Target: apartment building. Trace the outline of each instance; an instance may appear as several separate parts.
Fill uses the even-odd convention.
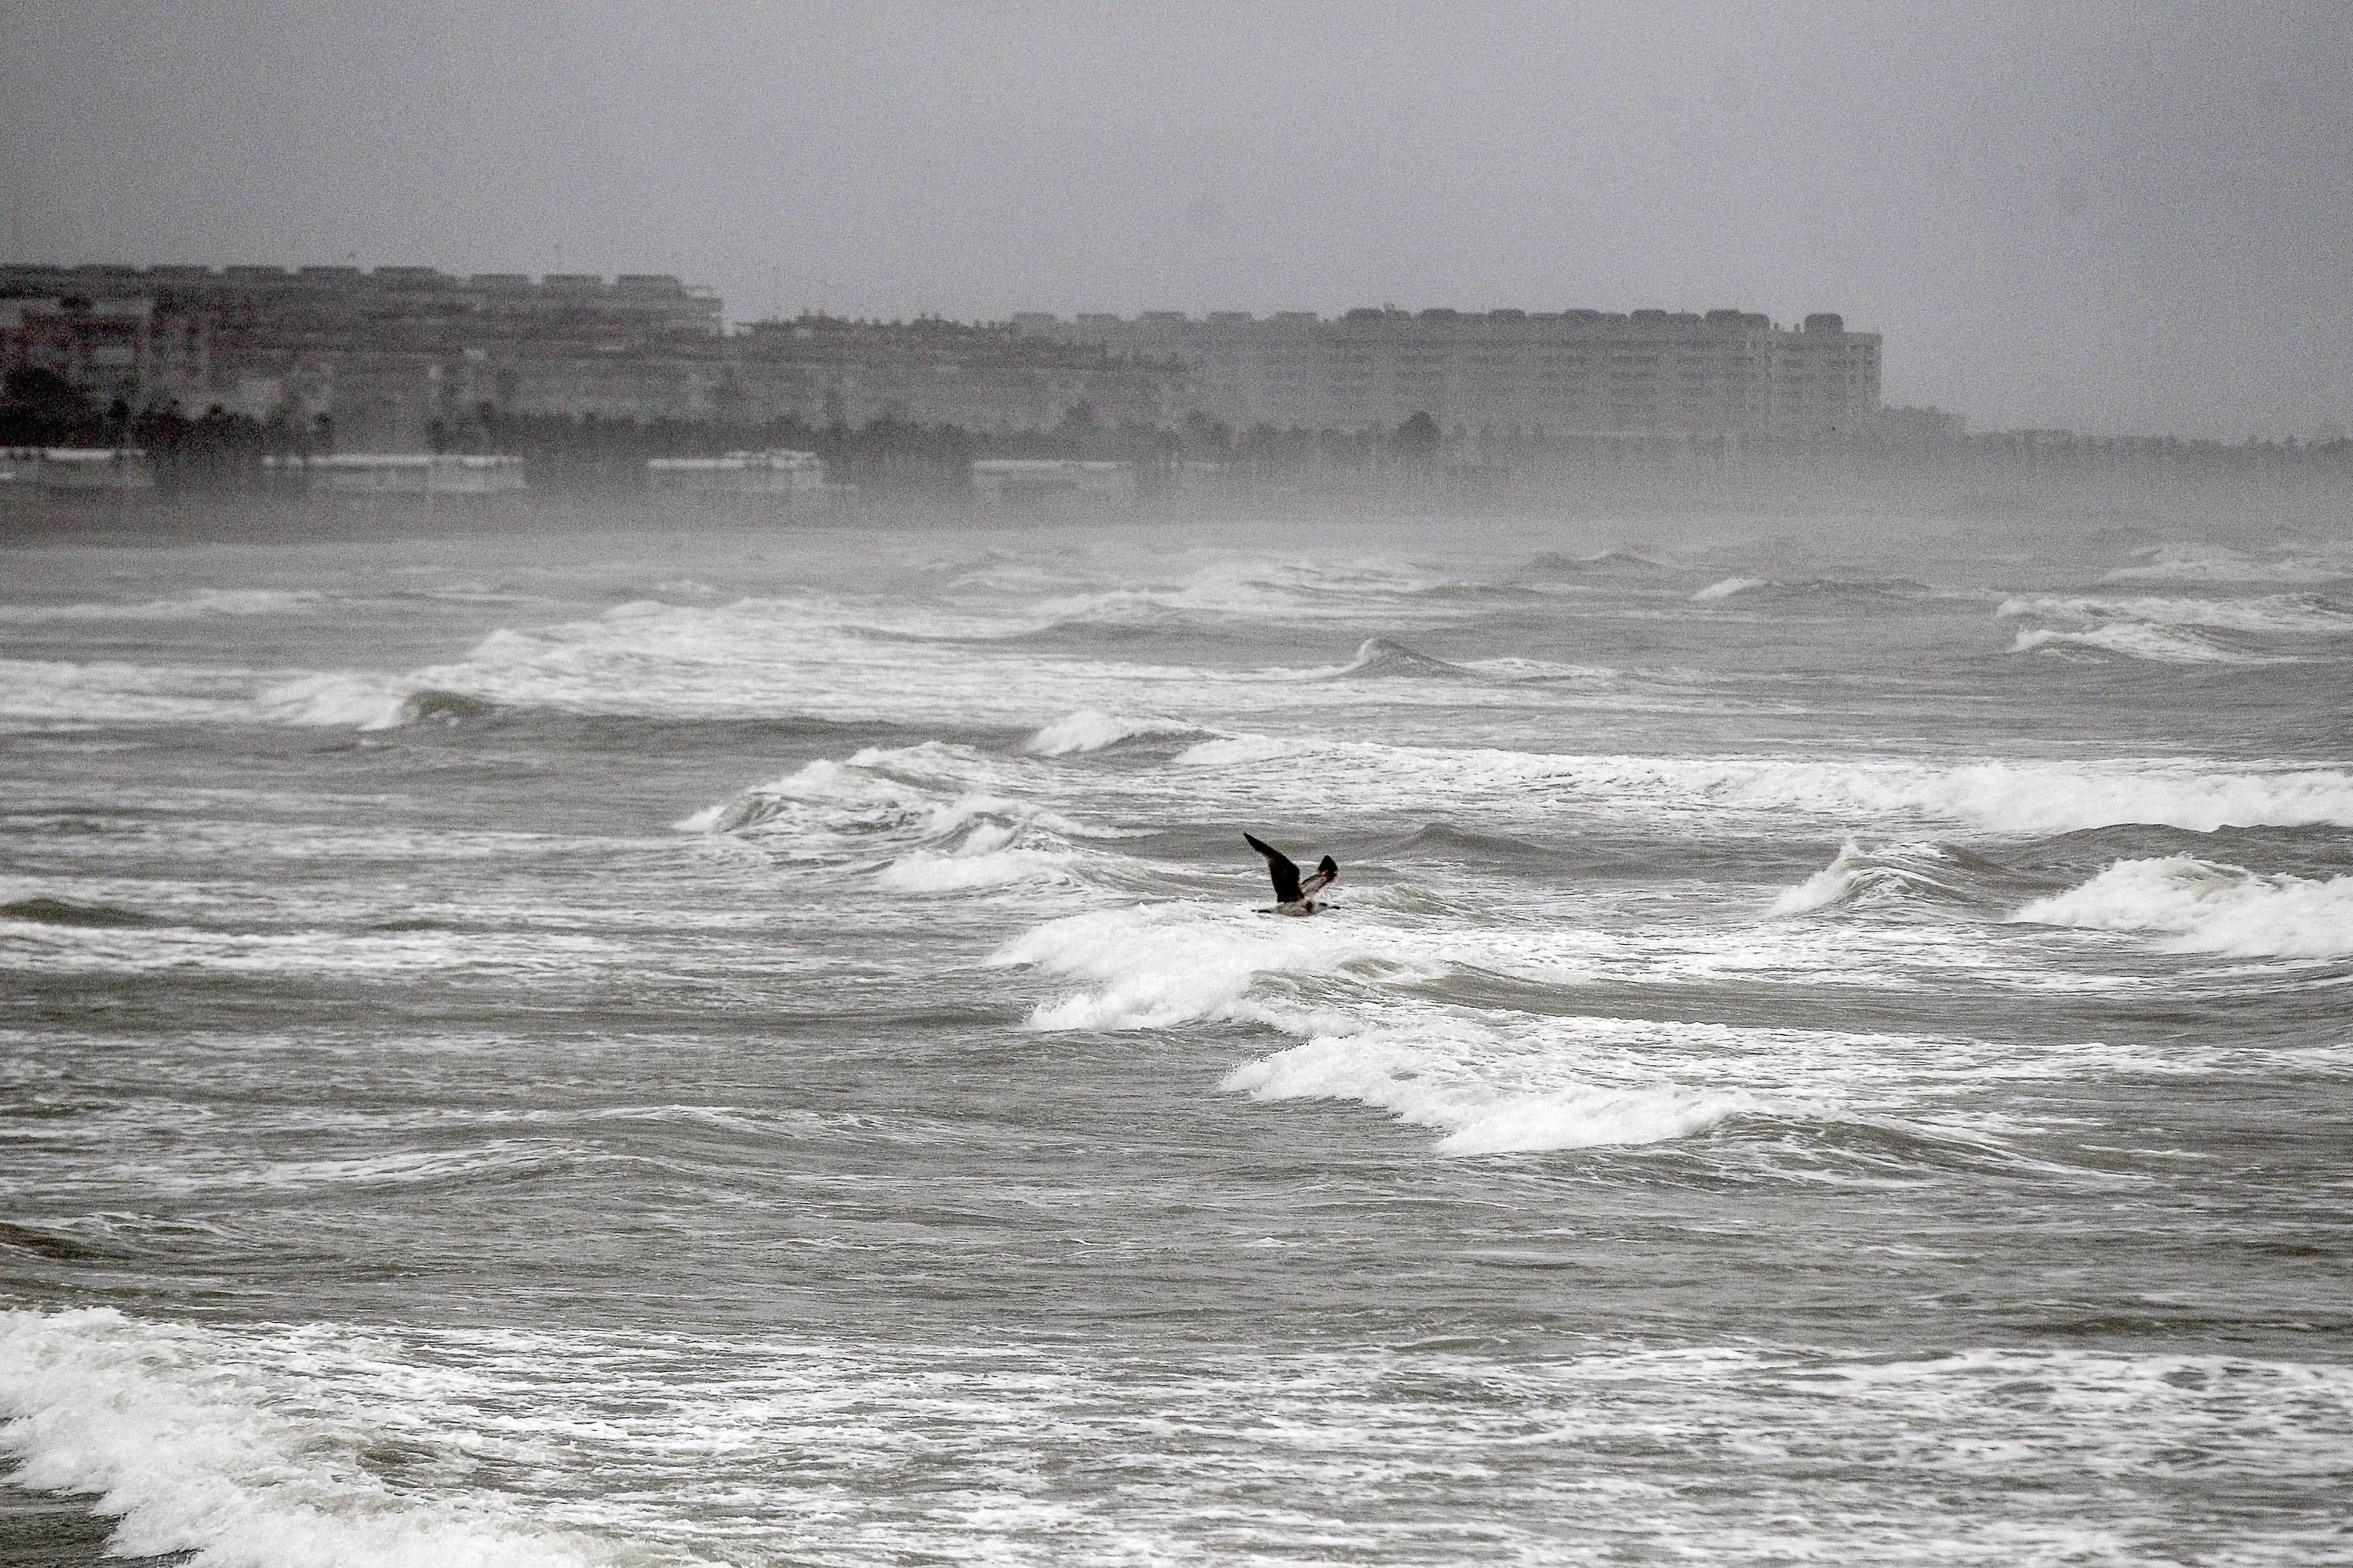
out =
[[[1860,428],[1875,419],[1880,404],[1880,336],[1847,331],[1837,314],[1811,314],[1796,330],[1778,328],[1762,314],[1736,310],[1527,312],[1359,309],[1329,320],[1306,311],[1272,314],[1145,312],[1138,316],[1021,314],[1012,320],[1017,333],[1146,359],[1174,359],[1187,367],[1194,409],[1233,426],[1353,429],[1392,426],[1417,412],[1429,412],[1442,426],[1568,437],[1600,435],[1802,436]]]
[[[669,275],[446,274],[426,267],[0,267],[0,334],[68,310],[122,337],[89,326],[74,355],[20,327],[0,344],[30,342],[72,379],[143,406],[174,397],[191,414],[214,403],[263,418],[280,413],[308,431],[323,416],[336,447],[411,449],[464,437],[485,407],[501,416],[756,423],[781,416],[860,426],[881,417],[991,430],[1050,428],[1077,414],[1107,426],[1173,423],[1192,406],[1183,368],[1007,330],[928,319],[900,322],[854,321],[811,314],[723,332],[720,299]],[[200,327],[177,369],[164,374],[165,321]]]
[[[134,409],[162,401],[195,395],[210,386],[215,376],[213,321],[204,311],[160,307],[153,297],[100,297],[53,294],[0,299],[0,374],[22,367],[43,368],[90,390],[101,405],[119,399]]]
[[[424,267],[129,266],[0,266],[0,350],[21,363],[52,363],[76,382],[142,407],[174,400],[193,414],[214,403],[262,417],[279,411],[306,424],[324,415],[341,445],[422,446],[436,425],[455,428],[483,403],[499,404],[521,363],[525,384],[547,384],[533,407],[690,417],[694,390],[712,382],[656,373],[656,362],[714,357],[723,340],[721,299],[670,275],[456,275]],[[47,317],[75,319],[89,347],[69,362]],[[621,388],[600,401],[595,393],[617,382]]]

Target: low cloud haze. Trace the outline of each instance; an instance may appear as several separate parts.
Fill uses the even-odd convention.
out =
[[[2227,437],[2306,435],[2325,419],[2353,424],[2353,10],[2342,5],[1956,7],[1892,20],[1878,8],[1472,6],[1442,16],[1352,6],[738,5],[501,7],[93,4],[13,6],[0,102],[11,259],[421,263],[464,270],[674,271],[721,289],[735,320],[800,310],[999,318],[1016,310],[1339,310],[1361,304],[1765,310],[1785,322],[1820,309],[1886,335],[1886,399],[1953,407],[1980,427],[2029,425]]]

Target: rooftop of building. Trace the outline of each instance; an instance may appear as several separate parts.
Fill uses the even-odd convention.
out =
[[[54,279],[89,285],[139,283],[185,286],[189,285],[471,289],[536,289],[563,293],[594,293],[717,300],[716,292],[670,274],[620,273],[608,281],[603,274],[550,272],[534,280],[530,273],[450,273],[421,265],[380,265],[368,269],[351,264],[233,264],[222,267],[171,263],[143,267],[117,263],[60,263],[0,262],[0,279]]]
[[[1573,331],[1609,329],[1695,331],[1707,333],[1770,331],[1835,334],[1846,331],[1842,317],[1831,311],[1808,314],[1799,327],[1780,328],[1766,313],[1736,308],[1719,308],[1702,312],[1646,308],[1619,313],[1581,307],[1548,311],[1505,307],[1480,311],[1437,306],[1413,310],[1383,305],[1356,307],[1332,317],[1299,310],[1274,312],[1262,317],[1247,311],[1218,310],[1198,318],[1175,310],[1146,310],[1131,317],[1102,312],[1081,312],[1070,318],[1045,311],[1016,311],[1008,320],[1014,331],[1040,333],[1060,329],[1106,331],[1121,329],[1197,330],[1209,334],[1269,329],[1307,331],[1322,329],[1415,332],[1488,330]]]

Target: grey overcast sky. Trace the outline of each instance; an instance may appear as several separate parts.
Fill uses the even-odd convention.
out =
[[[2353,425],[2353,4],[1819,5],[929,4],[348,4],[336,0],[0,0],[0,164],[14,259],[422,263],[459,270],[673,271],[722,290],[734,320],[799,310],[998,318],[1017,309],[1340,310],[1354,305],[1762,309],[1784,322],[1820,309],[1884,334],[1887,398],[1956,408],[1978,429],[2032,425],[2229,437],[2306,435],[2324,418]]]

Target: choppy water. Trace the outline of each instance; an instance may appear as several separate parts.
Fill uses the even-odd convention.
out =
[[[1813,544],[1789,527],[1514,531],[1452,524],[1319,536],[881,532],[13,553],[0,599],[0,1448],[18,1468],[0,1557],[88,1558],[31,1494],[69,1494],[114,1520],[114,1549],[237,1565],[1372,1563],[2313,1563],[2353,1560],[2353,552],[2339,542],[2095,534]],[[1242,828],[1344,866],[1330,913],[1275,921]]]

